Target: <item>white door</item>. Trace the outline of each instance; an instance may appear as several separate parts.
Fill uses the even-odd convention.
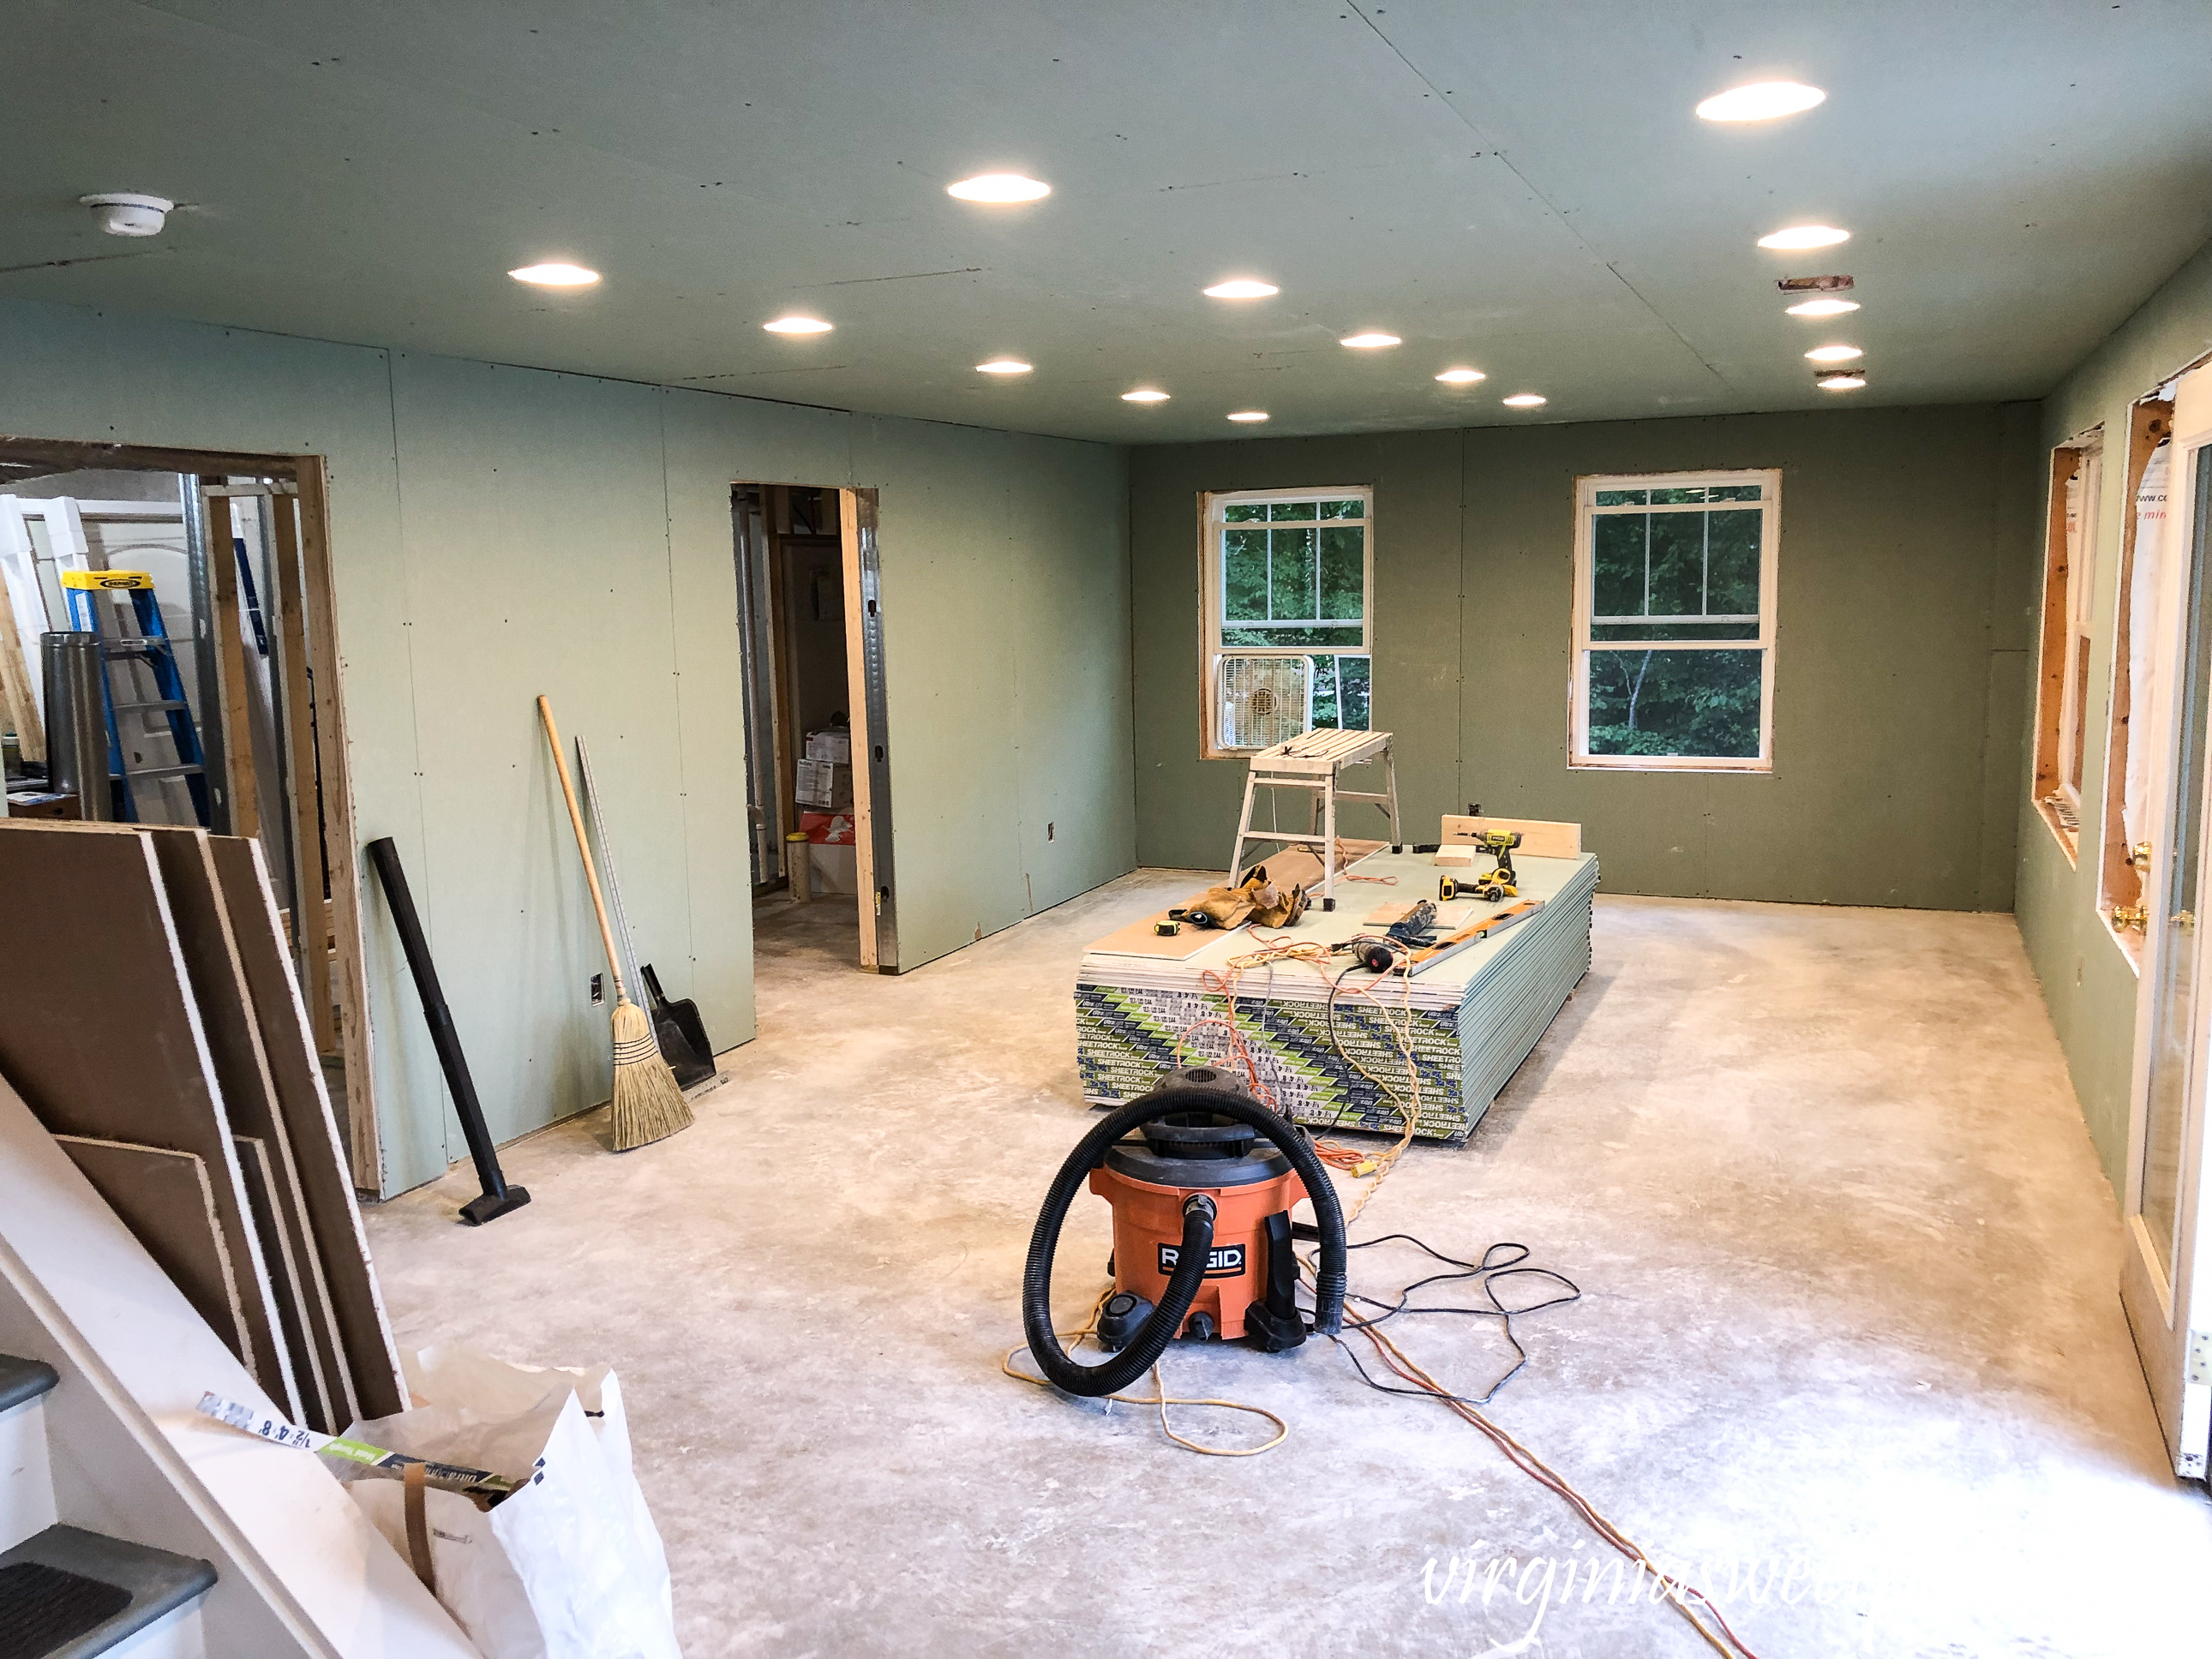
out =
[[[2144,879],[2146,936],[2137,1015],[2134,1101],[2123,1209],[2127,1235],[2121,1294],[2176,1472],[2203,1480],[2212,1444],[2212,1229],[2204,1213],[2209,1084],[2212,1084],[2212,959],[2204,951],[2212,893],[2212,372],[2200,371],[2184,379],[2177,395],[2167,484],[2167,526],[2159,568],[2163,587],[2158,661],[2160,730],[2154,751],[2150,859]]]

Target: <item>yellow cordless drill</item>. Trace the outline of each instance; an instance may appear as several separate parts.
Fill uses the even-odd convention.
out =
[[[1520,832],[1484,831],[1476,837],[1475,845],[1495,859],[1496,867],[1486,875],[1475,878],[1462,890],[1491,903],[1517,896],[1517,875],[1511,860],[1511,850],[1522,843]]]

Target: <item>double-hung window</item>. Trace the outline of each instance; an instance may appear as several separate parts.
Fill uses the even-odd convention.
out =
[[[1571,765],[1588,768],[1771,771],[1775,649],[1775,586],[1780,474],[1774,471],[1583,477],[1577,485]]]
[[[1221,756],[1264,749],[1315,726],[1366,729],[1370,726],[1372,492],[1362,487],[1209,494],[1204,498],[1201,547],[1206,755]]]

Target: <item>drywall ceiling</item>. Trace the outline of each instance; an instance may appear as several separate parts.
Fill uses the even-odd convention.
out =
[[[8,9],[9,165],[0,197],[0,295],[130,307],[245,326],[850,408],[1121,441],[1236,436],[1229,410],[1266,408],[1270,434],[1816,407],[1805,349],[1835,339],[1863,346],[1872,380],[1861,402],[1912,403],[2039,396],[2212,233],[2212,7],[2199,0],[2008,0],[2007,4],[1598,0],[1580,3],[953,0],[926,4],[444,0],[14,0]],[[1698,99],[1737,83],[1780,76],[1826,88],[1826,106],[1772,124],[1723,128],[1692,117]],[[151,244],[100,235],[74,198],[102,189],[155,192],[189,204]],[[1863,311],[1826,325],[1784,317],[1776,277],[1831,270],[1854,274]],[[956,203],[945,185],[991,169],[1049,180],[1050,199],[1017,210]],[[580,294],[525,289],[503,273],[546,258],[579,260],[605,277]],[[1850,228],[1844,247],[1814,256],[1761,252],[1757,236],[1804,221]],[[1201,298],[1202,285],[1239,274],[1279,283],[1278,298],[1239,305]],[[795,307],[836,325],[811,340],[764,334],[762,322]],[[994,381],[973,366],[1002,354],[1031,361],[1033,374]],[[1402,336],[1396,349],[1357,353],[1336,341],[1362,328]],[[1462,363],[1489,379],[1453,392],[1431,377]],[[1531,416],[1498,404],[1523,388],[1551,399]],[[1172,393],[1149,408],[1119,399],[1140,383]]]

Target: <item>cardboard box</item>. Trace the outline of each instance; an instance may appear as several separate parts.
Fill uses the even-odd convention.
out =
[[[805,739],[805,759],[850,765],[851,761],[851,735],[849,728],[837,727],[810,733]]]
[[[795,798],[800,805],[817,810],[833,812],[850,811],[853,804],[852,771],[848,764],[804,758],[796,763]]]
[[[812,892],[817,899],[825,895],[858,896],[856,852],[853,844],[848,843],[810,843],[806,850],[811,862]]]

